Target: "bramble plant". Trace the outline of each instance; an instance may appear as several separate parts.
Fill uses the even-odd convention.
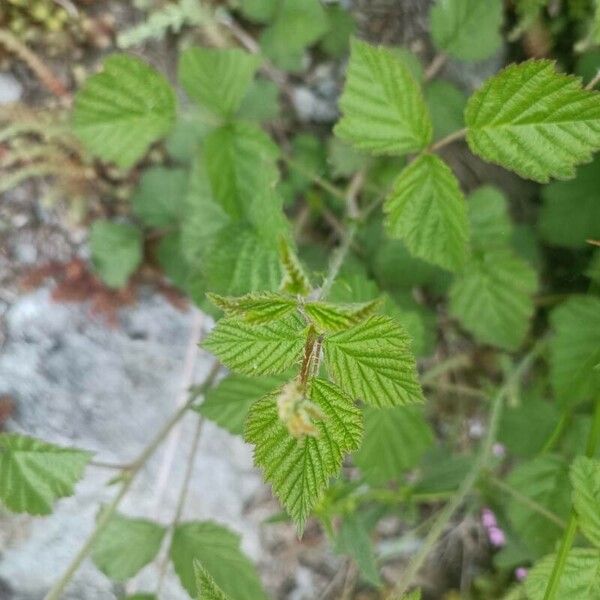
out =
[[[162,74],[135,57],[119,54],[106,58],[101,72],[90,77],[76,95],[72,117],[73,132],[92,155],[126,170],[136,165],[156,142],[164,141],[172,166],[147,168],[131,201],[137,224],[100,219],[92,225],[90,242],[93,265],[107,286],[122,287],[143,260],[144,235],[159,231],[158,260],[167,276],[199,306],[219,319],[201,346],[217,358],[208,377],[134,461],[122,469],[113,501],[100,512],[94,531],[45,599],[58,600],[86,556],[113,581],[127,581],[165,550],[190,598],[256,600],[266,597],[252,562],[241,552],[238,535],[211,521],[180,523],[186,484],[176,517],[169,526],[117,512],[136,475],[179,420],[191,410],[252,444],[255,462],[301,536],[309,517],[318,518],[336,551],[355,560],[363,580],[385,598],[419,598],[416,575],[461,507],[472,512],[491,505],[509,538],[493,559],[498,577],[471,597],[588,600],[600,597],[600,253],[591,253],[600,235],[600,160],[600,94],[594,90],[598,75],[586,85],[545,58],[511,64],[488,79],[467,99],[449,82],[432,80],[446,59],[471,61],[489,58],[501,46],[502,1],[438,0],[430,13],[431,36],[438,53],[426,73],[407,50],[375,46],[350,36],[354,26],[343,9],[314,1],[243,1],[238,3],[241,16],[264,27],[259,44],[241,33],[232,13],[203,11],[196,16],[216,48],[192,47],[181,52],[177,77],[192,105],[178,109],[175,91]],[[321,140],[310,134],[298,134],[289,147],[279,147],[262,126],[277,118],[279,89],[286,95],[287,73],[301,71],[304,49],[314,44],[333,57],[343,56],[349,42],[350,55],[327,165]],[[0,500],[10,510],[44,516],[61,497],[71,495],[92,455],[86,451],[59,447],[21,435],[0,433]],[[464,140],[473,155],[544,186],[539,230],[513,220],[508,200],[500,189],[486,184],[466,196],[444,150]],[[394,508],[444,501],[415,554],[397,582],[381,577],[382,556],[370,539],[377,521]],[[473,397],[489,409],[487,428],[475,455],[451,456],[448,438],[436,450],[423,389]],[[552,265],[544,266],[537,233],[547,245],[569,248],[584,271],[574,292],[561,288],[550,296],[550,313],[537,289],[548,290]],[[326,265],[287,220],[299,195],[309,200],[304,218],[331,229],[339,242]],[[471,338],[471,352],[433,358],[419,377],[416,358],[433,355],[435,315],[423,297],[451,324],[451,337]],[[494,363],[492,375],[468,385],[448,382],[446,375],[471,367],[473,352]],[[523,583],[512,580],[512,571],[523,564],[532,567]],[[518,30],[536,16],[520,4]],[[507,458],[495,456],[495,444],[502,443]],[[246,49],[229,47],[231,33]],[[412,288],[423,290],[418,302]],[[594,30],[584,40],[593,44]]]

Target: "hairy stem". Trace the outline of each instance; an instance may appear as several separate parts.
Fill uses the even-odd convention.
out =
[[[564,534],[554,563],[553,570],[544,594],[544,600],[554,600],[557,596],[561,578],[564,570],[569,553],[574,541],[577,531],[577,516],[572,508],[567,528]],[[598,397],[595,403],[593,421],[588,437],[585,455],[590,458],[594,456],[600,443],[600,397]]]
[[[179,408],[133,462],[130,468],[123,472],[123,482],[117,494],[110,504],[101,512],[94,529],[58,581],[54,584],[43,600],[59,600],[62,593],[92,549],[100,534],[104,531],[123,499],[129,491],[135,478],[146,463],[166,438],[172,429],[187,412],[196,397],[191,397],[183,406]],[[203,391],[209,389],[213,384],[220,370],[220,363],[215,362],[202,385]]]
[[[540,352],[542,344],[538,342],[513,370],[502,386],[497,392],[492,401],[492,407],[487,432],[482,444],[479,454],[473,466],[459,487],[451,501],[442,509],[425,539],[421,547],[409,565],[404,575],[392,591],[388,598],[401,598],[410,586],[432,550],[445,530],[448,523],[470,493],[490,460],[493,445],[495,441],[505,398],[514,384],[522,377]]]

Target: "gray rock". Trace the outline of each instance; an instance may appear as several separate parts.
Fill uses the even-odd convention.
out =
[[[18,102],[22,96],[23,88],[19,81],[10,73],[0,73],[0,105]]]
[[[91,317],[86,306],[51,303],[48,292],[42,290],[21,299],[5,313],[7,341],[0,355],[0,394],[9,394],[16,402],[16,412],[8,427],[53,442],[93,450],[97,460],[121,463],[132,460],[174,411],[177,398],[181,396],[182,368],[191,330],[196,317],[192,311],[181,313],[159,296],[144,297],[136,307],[122,311],[122,327],[113,329],[100,319]],[[86,477],[78,484],[75,496],[59,501],[50,518],[0,515],[0,577],[12,590],[11,600],[40,600],[91,531],[99,502],[111,499],[115,489],[105,485],[114,472],[88,466]],[[244,513],[246,504],[259,492],[264,493],[260,475],[253,469],[250,447],[207,422],[203,430],[184,519],[213,519],[242,534],[244,550],[259,564],[265,553],[259,535],[259,521]],[[196,416],[191,414],[182,423],[178,439],[165,444],[141,474],[121,509],[126,514],[154,517],[167,524],[173,517],[193,433]],[[121,592],[87,561],[76,577],[65,598],[76,600],[110,600]],[[154,589],[158,572],[153,565],[143,570],[128,591]],[[174,574],[169,575],[163,597],[175,600],[186,598]],[[198,350],[193,380],[199,383],[212,362],[209,356]],[[173,451],[172,462],[164,462],[170,447]]]

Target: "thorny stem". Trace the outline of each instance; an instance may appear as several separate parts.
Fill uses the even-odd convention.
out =
[[[475,463],[459,487],[451,501],[442,509],[419,550],[410,563],[404,575],[392,591],[388,598],[401,598],[413,581],[446,528],[447,524],[472,490],[489,462],[496,436],[505,397],[517,381],[523,376],[542,349],[542,341],[539,341],[531,350],[517,365],[493,398],[490,418],[486,435],[482,443],[481,449]]]
[[[438,151],[444,147],[456,141],[463,139],[466,135],[467,129],[463,128],[454,132],[439,140],[430,146],[429,149],[430,152],[434,152]]]
[[[565,567],[568,556],[576,535],[578,525],[575,511],[572,508],[567,527],[562,539],[560,547],[555,560],[553,568],[544,596],[544,600],[554,600],[557,596],[561,578]],[[600,444],[600,396],[595,400],[594,414],[591,429],[588,436],[587,445],[585,455],[589,458],[594,456]]]
[[[123,482],[117,494],[110,504],[101,512],[94,529],[58,581],[54,584],[43,600],[59,600],[62,593],[92,549],[100,534],[104,531],[123,499],[129,491],[135,478],[146,463],[166,438],[172,429],[187,412],[195,400],[193,396],[183,406],[178,409],[135,460],[127,470],[123,471]],[[219,362],[215,362],[202,385],[204,391],[210,388],[217,377],[221,367]]]

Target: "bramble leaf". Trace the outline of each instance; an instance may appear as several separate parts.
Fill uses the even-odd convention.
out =
[[[303,310],[319,331],[328,332],[340,331],[351,327],[358,324],[374,314],[381,307],[381,300],[378,298],[368,302],[352,304],[335,304],[324,302],[311,302],[307,303],[303,306]]]
[[[431,429],[423,417],[422,412],[414,407],[395,406],[386,408],[365,408],[364,412],[365,424],[365,432],[363,442],[361,446],[354,456],[354,462],[361,470],[366,480],[373,485],[385,484],[391,480],[396,479],[405,471],[415,466],[432,443],[433,435]]]
[[[279,240],[279,259],[284,275],[280,287],[280,291],[295,295],[307,296],[311,291],[312,287],[308,276],[305,272],[304,268],[290,244],[286,238],[282,236]]]
[[[235,48],[222,48],[218,49],[194,47],[185,50],[180,56],[178,70],[178,77],[184,89],[191,98],[212,112],[225,118],[233,116],[240,106],[260,63],[259,57]]]
[[[254,326],[237,319],[229,318],[221,319],[202,345],[219,358],[223,364],[235,372],[251,375],[260,375],[284,372],[297,361],[303,348],[306,336],[304,324],[298,316],[290,315],[284,319],[261,325]]]
[[[195,411],[214,422],[234,435],[242,435],[245,418],[250,406],[256,401],[280,387],[286,380],[277,376],[265,377],[255,377],[233,374],[225,378],[215,387],[206,392],[204,401],[200,404],[193,407]]]
[[[556,73],[554,62],[547,60],[530,60],[523,63],[510,65],[489,80],[469,99],[465,112],[468,144],[473,152],[488,161],[502,166],[526,178],[545,183],[552,177],[568,179],[575,175],[575,165],[591,161],[593,151],[600,149],[600,93],[583,89],[579,77]]]
[[[405,65],[389,50],[382,47],[376,47],[354,39],[351,44],[351,55],[344,92],[340,100],[340,107],[343,116],[336,126],[335,132],[338,137],[353,144],[356,148],[378,154],[405,154],[421,150],[430,143],[432,136],[432,126],[426,105],[419,85]]]
[[[151,144],[167,134],[174,122],[176,104],[175,95],[168,81],[159,73],[139,59],[129,56],[117,54],[106,59],[102,72],[89,78],[76,95],[73,114],[73,125],[75,133],[88,150],[104,160],[113,162],[122,168],[129,168],[143,156]]]
[[[322,418],[315,420],[316,436],[293,437],[284,423],[279,417],[277,394],[268,395],[254,404],[250,409],[246,423],[244,436],[246,441],[255,445],[254,456],[255,462],[264,472],[265,479],[273,486],[274,492],[296,524],[298,531],[302,532],[311,511],[329,485],[330,479],[339,472],[345,454],[358,448],[362,434],[362,415],[351,399],[336,386],[324,380],[315,378],[311,382],[306,396],[322,413]]]
[[[256,569],[240,548],[240,536],[227,528],[207,520],[206,522],[188,522],[180,524],[175,528],[170,553],[175,570],[183,586],[191,597],[195,599],[197,590],[194,563],[199,562],[218,587],[232,600],[266,600]]]
[[[555,597],[560,599],[571,600],[589,600],[600,597],[600,552],[596,549],[573,548],[568,554]],[[543,600],[552,572],[555,567],[556,555],[554,554],[545,557],[537,563],[529,573],[525,582],[525,588],[528,600]]]
[[[85,467],[92,455],[88,452],[72,448],[64,448],[32,438],[12,433],[0,433],[0,500],[9,510],[20,513],[24,512],[35,515],[51,514],[53,504],[56,500],[73,494],[75,484],[82,476]]]
[[[198,560],[193,562],[196,580],[197,594],[198,600],[231,600],[216,583],[214,579]]]
[[[394,189],[384,205],[384,210],[387,214],[386,226],[390,236],[402,239],[411,253],[418,257],[451,270],[458,270],[465,262],[468,251],[469,225],[467,219],[467,207],[457,179],[447,165],[435,155],[424,154],[420,156],[401,172],[394,185]]]
[[[92,550],[92,559],[97,568],[111,579],[121,582],[127,580],[135,575],[155,558],[159,551],[166,531],[164,527],[157,523],[144,519],[137,519],[115,514],[97,539]]]
[[[508,483],[522,494],[561,518],[567,519],[570,508],[570,491],[568,477],[568,465],[562,457],[546,454],[522,464],[512,471],[508,479]],[[555,542],[562,532],[562,528],[557,524],[533,509],[526,504],[515,499],[511,499],[507,506],[507,514],[523,542],[535,556],[540,556],[552,549]]]
[[[533,295],[537,288],[536,272],[522,259],[517,256],[508,248],[493,248],[488,251],[474,251],[462,274],[455,279],[450,290],[450,312],[479,342],[488,343],[509,350],[514,350],[522,343],[528,329],[530,319],[534,312]]]
[[[469,218],[471,226],[471,241],[474,248],[483,251],[492,247],[506,247],[510,246],[513,227],[508,211],[507,201],[501,191],[492,186],[486,185],[479,188],[470,194],[467,201]]]
[[[251,324],[263,324],[273,320],[279,319],[294,311],[297,305],[294,299],[276,293],[264,292],[262,293],[253,293],[238,297],[225,297],[215,294],[207,294],[208,299],[217,307],[224,311],[227,316],[234,317],[239,317],[241,320]]]
[[[92,224],[89,242],[92,262],[100,277],[109,286],[115,288],[123,287],[142,261],[142,236],[140,230],[129,224],[111,222],[106,220],[97,220]]]
[[[134,214],[148,227],[165,228],[177,224],[181,214],[183,199],[187,190],[188,178],[185,169],[169,169],[162,167],[154,167],[144,171],[138,187],[131,200]]]
[[[410,350],[410,343],[408,337],[402,328],[389,317],[375,316],[347,330],[326,337],[324,343],[326,365],[331,376],[341,388],[354,398],[379,407],[401,405],[422,401],[423,397],[417,374],[415,360]]]
[[[586,246],[586,240],[600,237],[600,157],[596,157],[593,162],[580,168],[575,179],[564,182],[554,182],[542,188],[542,195],[544,202],[539,219],[539,225],[541,234],[546,241],[556,245],[575,248],[582,248]]]
[[[273,187],[279,175],[275,161],[279,155],[279,151],[267,134],[253,123],[236,122],[221,127],[212,132],[204,141],[203,156],[214,197],[231,217],[238,218],[250,216],[249,211],[258,194],[261,195],[260,202],[270,200],[262,194],[264,188]]]
[[[476,61],[488,58],[498,50],[501,44],[500,30],[503,19],[503,6],[501,0],[488,0],[484,2],[477,0],[437,0],[430,12],[430,23],[432,40],[438,49],[447,53],[455,58],[467,61]]]
[[[579,527],[583,533],[596,548],[600,550],[600,460],[579,456],[574,461],[570,470],[570,476],[573,489],[573,505],[578,517]]]
[[[427,85],[425,89],[425,96],[432,120],[434,133],[433,137],[436,141],[464,127],[464,111],[467,100],[466,94],[453,84],[447,81],[441,80],[434,80]]]
[[[555,334],[550,343],[550,379],[556,395],[559,400],[571,405],[593,398],[600,388],[600,370],[596,368],[600,361],[600,299],[590,296],[578,296],[570,299],[554,310],[551,315],[551,323]]]

